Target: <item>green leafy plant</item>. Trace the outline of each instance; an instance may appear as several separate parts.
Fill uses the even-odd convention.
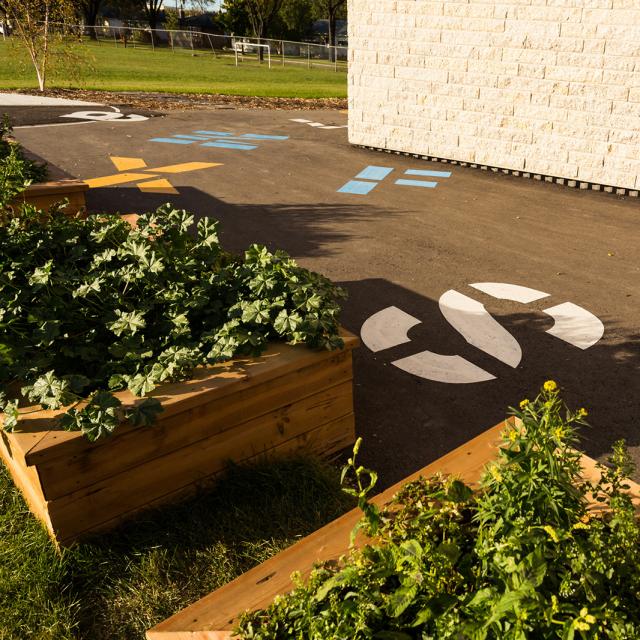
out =
[[[152,423],[161,407],[153,397],[125,407],[114,393],[125,389],[142,398],[160,383],[187,379],[196,367],[224,361],[238,355],[258,356],[271,339],[321,349],[333,349],[342,346],[338,324],[339,300],[345,294],[326,278],[302,268],[283,252],[272,253],[254,244],[241,257],[226,253],[218,243],[217,222],[205,217],[196,222],[192,214],[166,206],[138,218],[136,229],[116,215],[91,216],[85,220],[69,217],[56,210],[46,213],[27,206],[0,229],[0,383],[3,388],[4,430],[19,429],[22,405],[30,403],[62,412],[60,423],[64,429],[82,431],[91,441],[110,433],[124,420],[143,425]]]
[[[374,476],[350,458],[345,474],[355,477],[354,493],[365,510],[360,527],[373,541],[353,551],[339,562],[321,565],[289,595],[278,597],[267,609],[242,615],[236,630],[240,638],[258,640],[294,638],[314,640],[333,638],[392,640],[454,640],[599,639],[629,640],[640,637],[640,530],[624,479],[632,469],[623,443],[616,443],[609,466],[600,466],[601,479],[594,483],[581,478],[580,454],[575,451],[576,426],[582,423],[587,411],[569,412],[562,404],[555,382],[548,381],[535,401],[522,401],[515,425],[506,431],[496,461],[486,468],[479,487],[475,489],[454,478],[438,476],[405,484],[387,508],[381,510],[367,502]]]
[[[18,195],[34,182],[42,182],[46,176],[46,167],[25,158],[22,153],[19,144],[9,139],[12,129],[6,114],[0,123],[0,213]]]

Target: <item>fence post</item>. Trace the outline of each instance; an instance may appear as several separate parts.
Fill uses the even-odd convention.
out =
[[[155,47],[153,33],[154,30],[152,29],[150,29],[151,37],[152,50],[155,51]]]
[[[175,53],[175,51],[173,41],[173,30],[168,30],[170,42],[171,48],[173,53]]]
[[[113,35],[115,47],[117,48],[118,45],[117,44],[116,30],[114,27],[113,31]]]
[[[284,41],[281,41],[281,48],[282,58],[282,62],[283,68],[285,65],[285,51],[284,47],[285,47]]]
[[[308,69],[312,68],[311,67],[310,48],[310,46],[311,45],[307,44],[307,53],[308,65]]]
[[[338,50],[336,46],[334,46],[334,52],[333,50],[334,60],[334,71],[337,72],[338,68],[337,70],[338,64],[337,66],[338,56]]]
[[[193,38],[193,32],[192,28],[189,29],[190,37],[190,42],[192,53],[193,56],[194,47]]]

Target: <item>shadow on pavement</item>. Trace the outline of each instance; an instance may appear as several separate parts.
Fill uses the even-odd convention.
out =
[[[370,205],[350,205],[330,203],[302,204],[298,205],[285,203],[263,204],[244,204],[228,203],[193,187],[180,187],[180,195],[142,193],[135,187],[121,188],[95,188],[87,191],[87,205],[90,212],[135,213],[153,210],[167,202],[194,213],[196,217],[209,216],[220,221],[220,236],[225,249],[236,252],[243,251],[252,243],[265,244],[270,250],[282,249],[297,257],[326,256],[336,252],[329,246],[349,239],[352,234],[348,227],[349,223],[366,221],[378,215],[378,210]]]
[[[564,301],[550,298],[541,301],[537,311],[530,305],[518,305],[493,299],[473,289],[459,291],[480,301],[519,342],[523,355],[520,365],[514,369],[471,345],[444,319],[437,302],[383,279],[341,282],[350,294],[343,311],[343,324],[357,335],[368,316],[392,305],[423,321],[408,332],[410,343],[374,353],[363,344],[354,354],[355,397],[358,434],[363,436],[362,463],[379,471],[381,480],[380,488],[388,486],[504,419],[509,406],[517,406],[521,399],[534,397],[545,380],[554,379],[562,389],[562,397],[572,410],[585,406],[589,411],[588,420],[592,427],[581,432],[581,447],[592,457],[605,458],[615,440],[625,437],[636,463],[640,463],[640,435],[638,431],[638,382],[640,371],[640,334],[621,336],[614,318],[600,318],[605,326],[605,335],[595,346],[582,350],[545,332],[554,322],[539,310]],[[495,380],[472,384],[450,384],[419,378],[396,367],[391,362],[425,350],[445,355],[459,355],[496,376]],[[522,308],[521,312],[512,312],[513,307]]]

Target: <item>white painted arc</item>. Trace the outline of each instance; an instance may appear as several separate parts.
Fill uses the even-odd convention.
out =
[[[600,319],[585,309],[569,301],[542,311],[554,319],[554,325],[546,332],[583,350],[595,345],[602,337],[604,333],[604,326]]]
[[[523,303],[530,303],[549,296],[550,294],[524,286],[505,283],[493,282],[484,282],[480,283],[473,283],[468,285],[495,298]]]
[[[446,320],[465,338],[467,342],[512,367],[516,369],[522,358],[522,351],[518,343],[509,332],[500,325],[481,303],[454,290],[448,290],[439,298],[439,307]]]
[[[411,374],[434,381],[456,384],[463,384],[476,383],[495,379],[495,376],[457,355],[452,356],[437,354],[430,351],[425,351],[393,362],[393,365]]]
[[[390,306],[374,314],[366,320],[361,329],[361,338],[364,344],[371,350],[376,352],[409,342],[408,331],[413,327],[421,323],[421,321],[394,306]]]

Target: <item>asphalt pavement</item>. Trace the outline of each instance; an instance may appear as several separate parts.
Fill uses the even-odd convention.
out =
[[[358,434],[363,436],[362,462],[380,471],[381,486],[387,486],[505,418],[508,407],[534,395],[546,379],[556,379],[569,406],[588,408],[591,428],[584,432],[582,446],[588,454],[603,459],[614,440],[625,437],[637,462],[640,456],[640,199],[560,186],[477,169],[354,148],[347,141],[347,115],[338,111],[216,110],[173,112],[157,118],[130,111],[104,120],[62,119],[59,107],[51,107],[47,121],[26,117],[15,133],[19,142],[63,171],[91,182],[88,198],[90,209],[138,213],[166,202],[220,220],[222,243],[236,252],[255,242],[287,250],[304,266],[323,273],[346,288],[350,297],[344,304],[343,325],[364,339],[355,356],[355,397]],[[111,111],[110,107],[71,106],[72,111]],[[67,126],[27,126],[73,122]]]

